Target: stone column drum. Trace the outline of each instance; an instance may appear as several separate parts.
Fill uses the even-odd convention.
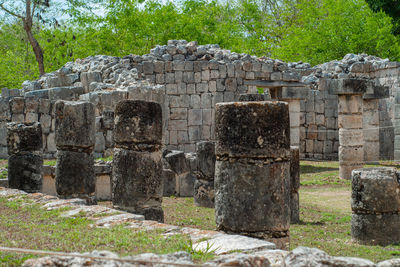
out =
[[[22,190],[31,193],[39,192],[42,190],[43,178],[43,167],[42,144],[42,132],[40,123],[7,123],[7,142],[9,158],[8,161],[8,183],[10,188]]]
[[[357,169],[352,172],[352,199],[351,204],[352,210],[351,235],[354,240],[362,244],[373,245],[384,245],[395,244],[400,242],[400,186],[398,178],[400,175],[395,168],[375,168]]]
[[[379,99],[364,99],[363,106],[363,125],[364,147],[364,161],[367,163],[372,163],[374,164],[379,162],[380,153],[379,132]]]
[[[299,199],[300,177],[300,166],[299,147],[297,146],[291,146],[290,149],[291,153],[290,162],[290,209],[291,215],[290,222],[293,223],[298,223],[300,222]]]
[[[163,223],[164,216],[161,204],[162,202],[163,190],[161,139],[162,141],[162,112],[161,107],[158,103],[139,100],[123,100],[118,103],[115,110],[114,138],[115,146],[113,162],[112,191],[112,201],[114,207],[127,211],[144,215],[147,220],[155,220]]]
[[[196,178],[194,186],[194,201],[195,205],[210,208],[214,208],[214,204],[215,194],[214,189],[215,159],[216,161],[215,152],[215,142],[207,141],[196,143],[197,165],[197,171],[195,171],[195,176]]]
[[[57,101],[55,105],[55,141],[57,148],[56,189],[57,195],[61,198],[83,198],[87,200],[88,204],[95,203],[95,188],[96,178],[94,168],[94,163],[93,150],[95,143],[95,108],[93,104],[88,102],[72,101]]]
[[[248,102],[220,103],[216,105],[216,156],[215,179],[215,209],[217,229],[229,232],[237,233],[267,240],[274,242],[280,248],[286,248],[289,242],[290,208],[290,129],[288,104],[284,102],[272,101],[264,102]]]

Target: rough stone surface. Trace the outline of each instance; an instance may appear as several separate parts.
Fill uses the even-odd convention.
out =
[[[140,152],[122,149],[116,149],[113,159],[112,201],[114,207],[124,210],[144,215],[146,219],[151,220],[163,221],[163,212],[161,206],[163,191],[161,156],[161,152]]]
[[[399,174],[395,168],[385,167],[387,168],[370,168],[354,170],[352,174],[352,200],[351,205],[353,212],[360,213],[387,213],[400,212],[400,193]]]
[[[116,142],[117,146],[125,146],[129,147],[133,144],[160,145],[162,137],[162,113],[161,106],[155,102],[136,100],[123,100],[117,104],[115,111],[114,141]]]
[[[217,229],[227,231],[238,233],[242,232],[247,235],[263,238],[274,237],[278,238],[287,235],[290,221],[289,190],[290,183],[289,178],[290,167],[289,162],[279,162],[268,164],[250,164],[238,162],[217,161],[216,165],[215,188],[215,199],[216,219]]]
[[[195,205],[203,207],[214,208],[215,195],[214,188],[214,180],[211,181],[196,179],[194,183],[194,201]]]
[[[288,104],[283,102],[265,101],[267,102],[246,102],[220,103],[216,105],[216,124],[215,128],[216,138],[216,153],[217,157],[227,156],[232,157],[252,157],[257,158],[267,156],[271,158],[288,158],[288,153],[290,145],[289,117]]]
[[[351,235],[354,240],[362,244],[371,245],[378,245],[385,246],[391,244],[395,244],[399,243],[400,239],[400,230],[398,226],[400,222],[400,214],[356,214],[352,214],[351,229]]]
[[[56,189],[57,193],[60,198],[73,198],[77,197],[84,198],[90,198],[94,196],[96,179],[94,167],[94,159],[93,155],[82,152],[69,151],[59,150],[57,154],[56,183]]]
[[[55,105],[55,139],[57,148],[61,150],[87,150],[91,151],[95,144],[95,109],[93,103],[86,102],[58,101]]]
[[[291,220],[290,218],[291,223],[296,223],[300,222],[300,219],[299,214],[300,216],[299,207],[299,196],[298,191],[300,187],[300,164],[299,153],[299,149],[300,148],[291,146],[290,151],[291,149],[290,166],[290,200]]]
[[[8,150],[9,156],[20,152],[35,151],[41,151],[43,146],[42,141],[42,132],[40,123],[25,124],[21,123],[7,123],[7,132],[8,130],[7,139]]]
[[[10,188],[19,189],[31,193],[41,192],[43,183],[43,178],[42,174],[43,166],[43,158],[40,153],[36,154],[29,152],[22,152],[17,154],[11,155],[8,160],[8,185]]]

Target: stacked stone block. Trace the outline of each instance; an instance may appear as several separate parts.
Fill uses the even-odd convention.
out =
[[[288,104],[283,102],[237,102],[216,104],[216,156],[215,179],[215,208],[217,229],[229,232],[237,233],[273,241],[281,248],[287,247],[289,240],[290,210],[290,129]]]
[[[300,181],[300,167],[299,148],[295,146],[291,146],[290,149],[291,153],[290,160],[290,210],[291,214],[290,218],[290,222],[294,224],[295,223],[299,223],[300,221],[299,195]]]
[[[40,123],[8,123],[7,128],[8,132],[7,137],[8,151],[9,155],[8,164],[8,184],[10,188],[19,189],[31,193],[41,192],[43,182],[43,167],[42,144],[42,133]]]
[[[363,125],[364,147],[364,161],[368,163],[375,163],[379,162],[380,157],[379,150],[380,152],[379,131],[379,99],[364,99],[363,104]]]
[[[311,90],[309,96],[304,100],[300,100],[300,157],[323,160],[338,160],[338,151],[339,141],[337,121],[337,108],[338,96],[330,93],[327,84],[327,79],[321,79],[319,81],[317,90]]]
[[[391,244],[396,244],[400,242],[400,228],[398,227],[400,223],[400,187],[398,178],[399,174],[395,168],[368,168],[354,170],[352,174],[352,200],[351,204],[352,210],[351,234],[353,239],[361,244],[372,245],[380,245],[385,246]]]
[[[215,142],[208,142],[200,142],[196,144],[197,168],[195,172],[196,179],[194,185],[194,201],[195,205],[210,208],[214,208],[214,204],[215,194],[214,187],[215,165],[216,158],[215,153]]]
[[[57,101],[55,104],[55,141],[57,148],[56,190],[58,196],[62,198],[85,198],[89,204],[95,202],[95,185],[96,181],[94,169],[94,163],[93,150],[95,143],[95,116],[93,103],[85,102]]]
[[[115,148],[113,162],[112,195],[112,202],[114,207],[131,212],[144,215],[146,219],[151,220],[164,221],[164,216],[163,211],[161,206],[163,194],[163,185],[161,153],[162,125],[162,112],[161,107],[158,103],[138,100],[123,100],[118,103],[115,110],[114,131],[114,136]]]

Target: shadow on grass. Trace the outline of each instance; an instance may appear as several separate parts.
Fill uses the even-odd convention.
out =
[[[318,166],[308,165],[301,165],[300,168],[300,173],[304,173],[302,174],[309,173],[316,173],[328,171],[337,171],[338,169],[339,168],[327,167]]]
[[[321,221],[312,221],[314,222],[300,220],[300,221],[296,223],[292,223],[290,224],[301,225],[305,225],[316,226],[320,226],[325,224],[325,222]]]

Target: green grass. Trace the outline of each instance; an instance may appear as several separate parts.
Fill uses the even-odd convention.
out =
[[[93,222],[85,217],[78,216],[74,218],[66,218],[59,216],[63,210],[58,210],[46,211],[36,204],[23,205],[28,200],[14,200],[10,201],[4,198],[0,198],[0,246],[54,251],[71,252],[85,252],[95,250],[109,250],[117,253],[121,255],[129,255],[148,252],[163,254],[178,251],[187,251],[193,254],[194,258],[201,260],[211,258],[213,253],[201,252],[194,252],[191,247],[191,242],[188,236],[182,235],[176,235],[165,237],[162,230],[146,231],[141,231],[124,227],[124,225],[120,225],[110,228],[96,228],[92,227]],[[0,253],[0,265],[7,266],[19,266],[24,260],[35,256],[9,253]]]

